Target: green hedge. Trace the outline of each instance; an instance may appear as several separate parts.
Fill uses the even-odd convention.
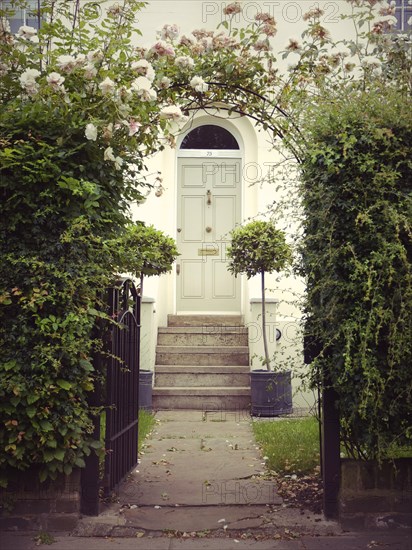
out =
[[[315,379],[324,372],[339,394],[339,403],[342,419],[342,439],[352,457],[379,458],[385,456],[392,445],[407,443],[412,437],[412,279],[411,275],[412,237],[411,233],[412,205],[411,191],[412,183],[412,101],[395,91],[377,91],[348,95],[346,103],[325,105],[310,124],[310,138],[303,166],[304,237],[302,251],[302,271],[308,282],[306,331],[311,340],[318,343],[318,356],[312,365]]]

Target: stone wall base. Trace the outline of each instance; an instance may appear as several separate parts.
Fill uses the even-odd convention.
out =
[[[348,459],[341,460],[341,485],[339,499],[340,522],[343,528],[354,529],[394,528],[399,527],[412,528],[412,458],[404,458],[385,462],[379,467],[377,463],[372,461],[359,461]]]
[[[25,472],[11,472],[7,489],[0,490],[0,530],[29,531],[71,531],[77,526],[79,520],[81,491],[80,478],[80,470],[76,470],[69,476],[61,475],[55,480],[50,480],[40,483],[37,470],[33,469]]]

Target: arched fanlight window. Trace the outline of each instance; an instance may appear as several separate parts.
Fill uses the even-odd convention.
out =
[[[206,149],[235,150],[239,150],[239,144],[229,131],[217,125],[203,125],[194,129],[187,134],[183,140],[181,145],[181,149]]]

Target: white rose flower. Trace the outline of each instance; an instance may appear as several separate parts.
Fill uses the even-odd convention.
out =
[[[175,65],[182,69],[186,68],[191,69],[193,68],[195,64],[193,59],[191,57],[187,56],[180,56],[175,59]]]
[[[208,91],[208,84],[204,81],[202,77],[198,76],[196,76],[191,79],[189,83],[192,88],[199,92],[204,92]]]
[[[389,27],[394,26],[397,24],[397,19],[395,16],[391,15],[388,15],[384,16],[380,16],[378,22],[386,23]]]
[[[104,160],[115,162],[116,159],[113,153],[113,148],[111,147],[107,147],[104,152]]]
[[[173,40],[178,37],[178,36],[180,32],[179,27],[175,24],[165,24],[162,29],[158,32],[160,35],[162,39],[166,39]]]
[[[102,60],[103,58],[103,52],[100,50],[95,50],[87,53],[86,57],[87,59],[90,63],[94,63]]]
[[[57,89],[62,86],[62,85],[65,80],[63,76],[56,72],[51,72],[47,77],[47,81],[50,86],[55,89]]]
[[[113,93],[115,87],[115,83],[108,77],[107,77],[99,84],[99,88],[105,96],[106,95]]]
[[[5,76],[9,71],[9,67],[5,63],[1,63],[0,61],[0,77]]]
[[[73,70],[76,66],[76,60],[74,56],[70,55],[60,55],[57,59],[57,66],[63,71],[69,73],[73,71]]]
[[[126,120],[123,121],[123,124],[128,127],[129,131],[129,134],[128,134],[130,137],[136,134],[141,126],[141,124],[134,119],[132,118],[131,117],[130,121]]]
[[[131,86],[132,90],[138,93],[149,90],[151,87],[151,83],[148,78],[143,76],[139,76],[132,82]]]
[[[141,97],[142,101],[155,101],[157,98],[157,93],[154,89],[150,88],[152,89],[146,90],[141,94]]]
[[[19,79],[22,86],[26,88],[36,84],[36,78],[40,76],[41,73],[36,69],[27,69],[21,74]]]
[[[37,35],[37,30],[33,27],[25,25],[24,25],[19,28],[16,36],[20,38],[26,39],[30,40]]]
[[[151,83],[148,78],[143,76],[139,76],[133,81],[131,85],[131,89],[144,101],[153,101],[157,99],[157,95],[156,91],[151,88]]]
[[[119,156],[116,156],[114,160],[116,170],[120,170],[121,167],[123,163],[123,159]]]
[[[11,30],[9,22],[5,17],[1,17],[0,20],[0,32],[10,34],[11,32]]]
[[[132,70],[144,76],[146,76],[152,83],[155,77],[155,73],[153,67],[147,60],[143,59],[140,59],[142,60],[132,62],[131,67]]]
[[[131,64],[131,69],[143,75],[145,75],[148,65],[149,67],[149,63],[146,59],[142,59],[138,61],[133,61]]]
[[[382,63],[381,62],[377,57],[373,56],[365,56],[362,60],[361,62],[362,66],[367,67],[376,67],[374,68],[380,67]]]
[[[150,52],[156,54],[160,56],[173,56],[175,55],[175,51],[172,45],[164,40],[160,40],[152,46],[150,50]]]
[[[165,106],[160,112],[160,118],[162,119],[178,121],[186,120],[186,118],[183,114],[181,110],[178,106]]]
[[[159,88],[162,89],[166,89],[170,87],[171,83],[171,79],[165,76],[163,77],[162,77],[158,84]]]
[[[92,141],[96,141],[97,137],[97,129],[95,125],[91,123],[88,123],[85,130],[85,135],[87,139]]]
[[[78,54],[75,59],[76,66],[80,67],[84,65],[85,65],[86,61],[86,56],[83,54]]]
[[[89,63],[85,65],[84,70],[84,74],[85,78],[90,80],[94,78],[95,77],[97,73],[97,69],[96,68],[92,63]]]
[[[155,76],[155,72],[152,66],[150,65],[147,69],[146,73],[146,77],[152,82],[154,81],[156,74]]]
[[[104,152],[104,160],[113,162],[116,170],[120,170],[121,167],[123,163],[123,159],[119,156],[114,156],[112,147],[107,147]]]

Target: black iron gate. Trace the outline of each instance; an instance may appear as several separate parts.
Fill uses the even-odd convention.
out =
[[[110,314],[116,319],[120,326],[115,326],[112,331],[111,348],[111,357],[107,368],[106,381],[106,429],[105,446],[106,452],[104,486],[104,492],[106,497],[112,490],[137,463],[138,457],[138,407],[139,371],[140,313],[140,297],[131,279],[123,279],[120,286],[110,289],[109,302]]]
[[[82,472],[82,499],[81,512],[87,515],[99,515],[99,497],[102,492],[106,498],[138,462],[138,405],[139,383],[140,325],[141,299],[131,279],[123,278],[114,286],[108,290],[108,314],[117,322],[111,328],[104,360],[100,355],[95,361],[95,369],[103,375],[103,387],[101,392],[97,391],[91,398],[91,405],[105,407],[105,455],[103,480],[101,479],[99,459],[94,453],[87,458],[86,467]],[[100,417],[95,420],[95,438],[100,439]]]

